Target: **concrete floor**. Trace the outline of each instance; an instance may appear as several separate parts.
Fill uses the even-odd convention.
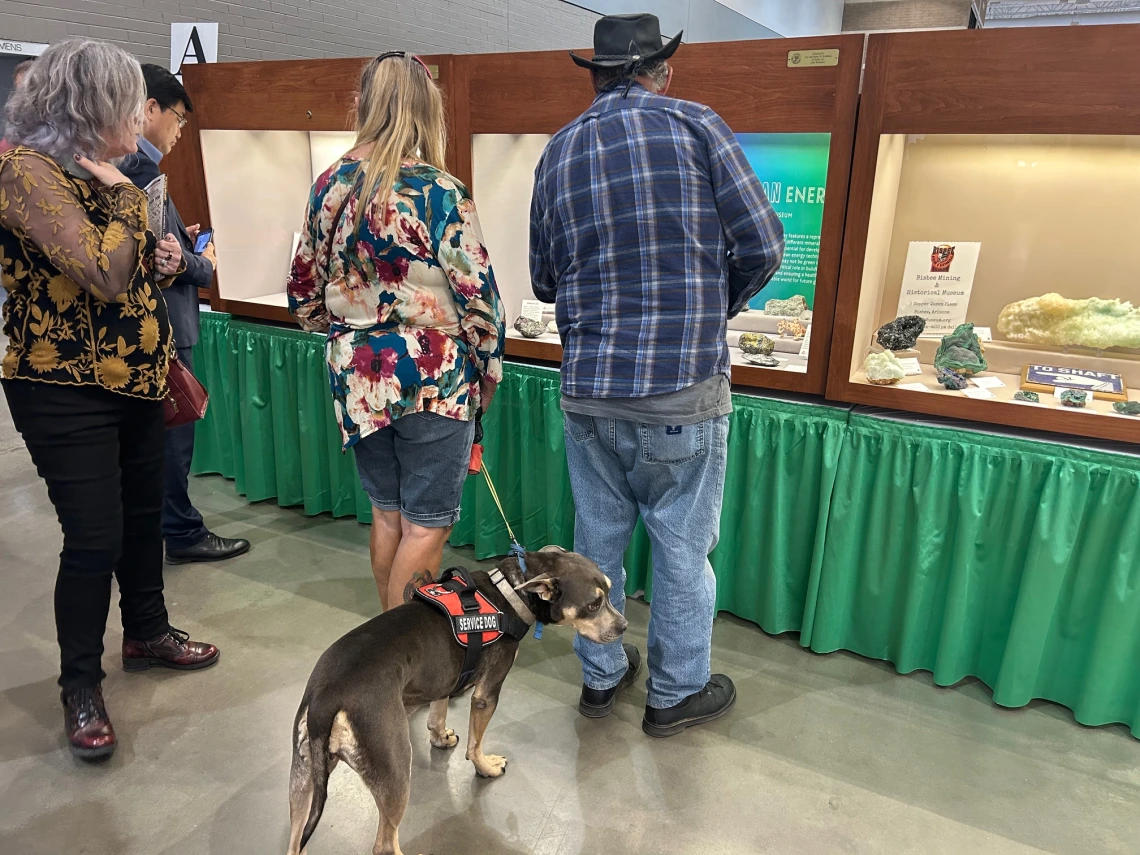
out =
[[[984,686],[969,681],[952,689],[933,688],[928,675],[897,676],[888,665],[842,654],[821,657],[803,651],[791,637],[771,638],[747,623],[725,616],[715,626],[714,667],[737,680],[739,704],[727,719],[668,740],[652,741],[640,732],[644,688],[629,689],[606,721],[587,721],[575,712],[580,676],[567,631],[552,629],[541,642],[525,641],[488,732],[488,749],[512,760],[505,778],[478,780],[460,750],[447,754],[429,749],[422,710],[416,714],[412,801],[400,832],[405,853],[484,855],[599,853],[1075,853],[1140,853],[1140,745],[1122,727],[1083,729],[1066,710],[1045,703],[1014,712],[994,707]],[[220,665],[203,673],[126,675],[115,665],[120,636],[116,610],[108,626],[105,691],[121,745],[110,763],[93,767],[70,758],[62,739],[51,596],[60,537],[51,507],[0,399],[0,627],[0,852],[21,855],[238,855],[285,852],[287,837],[286,789],[291,722],[310,669],[325,646],[375,612],[378,603],[367,566],[367,529],[361,525],[243,501],[222,478],[195,479],[192,494],[215,532],[252,540],[252,553],[221,565],[168,569],[166,586],[174,624],[223,648]],[[342,766],[334,774],[324,817],[309,854],[369,853],[376,826],[375,805],[354,774]],[[631,602],[629,639],[643,646],[648,608]],[[450,724],[466,739],[465,699],[453,703]],[[447,560],[472,564],[470,552],[457,550]]]

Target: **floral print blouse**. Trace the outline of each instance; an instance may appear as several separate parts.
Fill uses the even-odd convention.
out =
[[[289,309],[304,329],[328,332],[326,351],[335,410],[345,449],[405,414],[425,411],[461,420],[472,420],[481,405],[480,380],[501,381],[504,334],[503,311],[473,202],[462,184],[446,173],[422,163],[407,160],[389,197],[368,200],[358,231],[353,231],[358,201],[354,192],[359,161],[346,156],[321,175],[312,188],[303,234],[288,284]]]
[[[172,340],[165,302],[150,269],[156,238],[148,231],[146,195],[130,183],[109,188],[71,176],[52,159],[28,148],[18,147],[0,155],[0,275],[8,295],[3,307],[4,331],[9,340],[0,368],[3,377],[67,385],[96,385],[123,395],[155,400],[163,398]]]

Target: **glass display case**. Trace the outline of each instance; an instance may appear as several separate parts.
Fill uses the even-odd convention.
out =
[[[676,73],[670,95],[709,104],[736,131],[743,150],[786,228],[787,245],[783,267],[770,284],[727,326],[734,384],[822,393],[825,381],[851,150],[862,36],[817,39],[685,45],[671,61]],[[585,110],[593,100],[588,74],[568,66],[564,52],[461,57],[455,60],[469,90],[465,114],[460,108],[456,119],[471,141],[472,190],[507,315],[507,355],[556,362],[562,359],[553,306],[535,301],[530,287],[528,254],[530,201],[535,167],[550,136]],[[727,62],[737,71],[727,80],[721,71]],[[550,98],[534,99],[535,88],[551,92]]]
[[[911,63],[928,54],[932,34],[902,34],[871,38],[844,253],[829,394],[852,402],[1104,438],[1140,440],[1140,278],[1128,260],[1140,210],[1140,90],[1134,78],[1117,89],[1125,65],[1104,60],[1118,47],[1136,43],[1140,27],[1107,27],[1094,34],[1065,30],[1038,30],[1036,40],[1022,32],[939,34],[940,58],[924,75]]]

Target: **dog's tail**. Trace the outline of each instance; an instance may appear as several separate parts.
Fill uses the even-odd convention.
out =
[[[327,797],[327,786],[329,774],[329,766],[327,750],[327,739],[320,737],[313,737],[310,742],[312,752],[310,765],[312,776],[312,798],[309,816],[302,834],[301,847],[302,852],[313,834],[321,818]]]
[[[327,786],[330,773],[328,747],[329,738],[335,713],[327,715],[314,714],[314,710],[310,707],[308,715],[310,759],[309,767],[312,793],[308,818],[301,836],[300,849],[302,853],[320,821],[327,798]]]

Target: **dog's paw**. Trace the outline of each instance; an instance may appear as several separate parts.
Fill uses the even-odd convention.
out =
[[[450,728],[444,731],[442,735],[433,734],[429,734],[430,741],[433,747],[440,749],[450,749],[455,747],[458,743],[458,738],[454,730]]]
[[[490,778],[494,778],[501,777],[505,772],[509,761],[505,757],[494,755],[484,755],[478,760],[474,761],[477,774],[481,777]]]

